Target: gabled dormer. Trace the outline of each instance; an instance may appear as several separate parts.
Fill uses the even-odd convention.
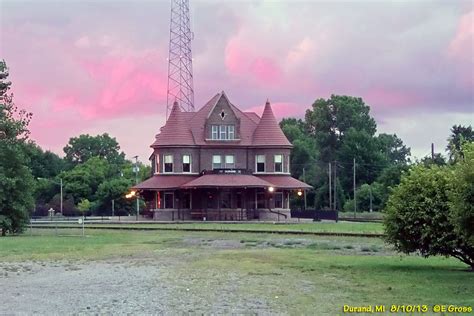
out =
[[[217,101],[210,110],[205,121],[205,138],[206,142],[240,142],[240,119],[233,110],[229,100],[223,91]]]

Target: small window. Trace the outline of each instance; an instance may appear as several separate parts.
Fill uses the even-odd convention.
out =
[[[256,158],[256,172],[265,172],[265,155],[257,155]]]
[[[281,192],[276,192],[274,195],[274,200],[275,206],[273,207],[278,208],[283,208],[283,193]]]
[[[191,156],[189,155],[183,155],[182,157],[183,169],[183,173],[187,173],[191,172]]]
[[[217,125],[212,125],[211,128],[211,139],[215,140],[219,139],[219,126]]]
[[[164,195],[164,208],[166,209],[170,209],[174,208],[174,193],[170,192],[165,192]]]
[[[283,169],[283,155],[279,154],[281,155],[274,155],[274,171],[277,172],[283,172],[282,167]]]
[[[225,168],[230,169],[231,169],[235,168],[235,164],[234,155],[226,155],[225,158]]]
[[[173,155],[165,155],[164,158],[164,171],[165,173],[169,173],[173,172]]]
[[[231,140],[235,139],[235,129],[234,125],[228,125],[227,127],[228,131],[227,135],[229,140]]]
[[[287,163],[287,168],[286,172],[289,173],[290,173],[290,158],[288,155],[286,159]]]
[[[219,139],[224,140],[228,137],[225,136],[227,135],[226,130],[226,125],[220,125],[219,127],[220,131],[220,135]]]
[[[160,155],[155,155],[155,173],[160,173]]]
[[[212,162],[212,168],[214,169],[218,169],[222,168],[222,164],[221,157],[220,155],[213,155]]]

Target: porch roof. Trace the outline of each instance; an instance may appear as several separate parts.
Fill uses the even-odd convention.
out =
[[[276,188],[289,189],[310,189],[313,187],[309,185],[288,175],[259,175],[258,177],[261,179],[270,183]]]
[[[182,185],[181,188],[190,188],[213,187],[271,187],[272,184],[264,180],[252,175],[242,174],[207,174],[200,177]]]
[[[165,175],[161,174],[159,175],[155,175],[148,179],[132,187],[134,189],[168,189],[179,188],[184,184],[197,178],[199,176],[181,175]]]

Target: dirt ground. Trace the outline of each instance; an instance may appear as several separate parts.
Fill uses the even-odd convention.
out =
[[[43,262],[1,263],[0,268],[0,282],[3,289],[0,301],[0,315],[37,314],[49,315],[53,310],[55,314],[144,314],[197,313],[226,314],[231,313],[274,314],[267,304],[265,298],[257,298],[233,291],[240,283],[257,282],[254,276],[246,280],[231,273],[218,279],[223,283],[217,284],[212,279],[206,280],[180,275],[174,267],[178,263],[171,260],[160,260],[148,258],[128,258],[130,259],[109,260],[90,262],[59,262],[47,263]],[[201,291],[199,287],[207,287],[206,291]]]
[[[203,264],[189,268],[189,263],[194,263],[211,258],[216,251],[246,248],[249,244],[253,247],[269,247],[265,242],[256,244],[251,240],[245,243],[239,240],[225,239],[183,238],[176,249],[172,247],[156,250],[152,253],[142,253],[92,261],[72,261],[68,260],[50,261],[0,262],[0,283],[3,290],[0,299],[0,315],[35,315],[68,314],[117,314],[253,314],[264,315],[286,314],[275,308],[278,297],[277,289],[285,285],[279,277],[273,273],[242,273],[238,270],[214,269]],[[297,286],[304,291],[312,291],[313,287],[310,282],[301,281]],[[287,239],[281,239],[278,243],[287,243]],[[309,242],[303,239],[299,246]],[[244,289],[258,289],[258,294],[251,290]],[[190,247],[197,249],[190,252]]]

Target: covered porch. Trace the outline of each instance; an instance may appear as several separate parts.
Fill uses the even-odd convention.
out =
[[[144,185],[146,181],[136,187],[147,202],[147,209],[153,213],[153,219],[163,221],[191,220],[214,221],[278,220],[285,220],[290,218],[290,211],[289,202],[291,193],[301,195],[309,186],[304,183],[289,176],[277,176],[277,180],[270,178],[259,177],[251,174],[237,173],[214,172],[205,174],[185,179],[180,176],[154,176],[161,179],[154,181],[153,185]],[[179,179],[170,178],[175,177]]]

